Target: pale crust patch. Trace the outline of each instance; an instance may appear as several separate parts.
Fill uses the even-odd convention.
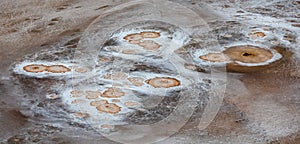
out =
[[[121,89],[117,88],[110,88],[105,91],[104,92],[102,95],[102,97],[111,98],[117,98],[121,97],[125,95],[125,91],[124,93]]]
[[[144,79],[139,77],[131,77],[127,79],[135,86],[143,86],[144,84]]]

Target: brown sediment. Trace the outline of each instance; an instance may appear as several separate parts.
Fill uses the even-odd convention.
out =
[[[260,38],[258,37],[264,38],[266,35],[262,32],[255,32],[253,33],[249,33],[248,35],[253,39]]]
[[[111,98],[117,98],[121,97],[125,95],[125,91],[124,93],[121,89],[117,88],[110,88],[106,90],[105,90],[103,94],[102,93],[102,97]]]
[[[109,58],[103,57],[98,60],[103,63],[110,62],[112,60]]]
[[[101,124],[101,128],[106,129],[114,129],[114,125],[103,124],[102,126]]]
[[[142,35],[141,35],[137,33],[133,34],[131,34],[124,37],[125,40],[130,41],[138,41],[142,39]]]
[[[131,77],[127,79],[135,86],[143,86],[144,84],[144,79],[139,77]]]
[[[78,99],[74,100],[70,103],[73,104],[77,104],[85,102],[86,101],[81,99]]]
[[[137,44],[147,50],[156,50],[160,48],[160,45],[157,43],[151,40],[145,40],[141,42],[139,44]]]
[[[113,99],[112,101],[113,103],[117,103],[121,101],[118,99]]]
[[[83,93],[85,92],[78,90],[72,90],[70,93],[72,97],[80,97],[85,94]]]
[[[157,78],[150,79],[146,81],[148,84],[156,88],[168,88],[178,86],[180,85],[180,81],[174,78],[166,77],[155,77]]]
[[[156,32],[141,32],[142,37],[145,38],[156,38],[160,37],[160,33]]]
[[[123,50],[122,53],[125,54],[135,54],[137,52],[134,50]]]
[[[47,66],[46,69],[46,71],[54,73],[64,73],[69,72],[72,70],[66,67],[67,66],[59,65],[50,65],[52,66]]]
[[[24,66],[23,69],[27,72],[35,73],[44,72],[45,71],[47,66],[39,64],[32,64],[30,65]]]
[[[59,97],[59,96],[55,94],[52,94],[47,97],[52,100],[60,98]]]
[[[86,95],[87,93],[86,98],[89,99],[95,99],[99,97],[100,95],[101,97],[101,92],[99,91],[86,91]]]
[[[75,71],[79,73],[84,73],[88,72],[89,69],[87,68],[76,68]]]
[[[184,66],[185,68],[193,71],[201,72],[205,72],[205,70],[198,66],[191,64],[189,64],[185,63]]]
[[[293,27],[300,27],[300,24],[292,24]]]
[[[283,40],[289,41],[291,43],[295,43],[296,41],[296,36],[289,34],[283,36]]]
[[[206,61],[215,62],[226,62],[230,61],[230,58],[222,53],[211,53],[198,57],[201,59]]]
[[[75,116],[73,117],[82,118],[87,118],[88,116],[88,114],[86,113],[79,112],[72,114]]]
[[[100,105],[96,107],[97,110],[103,112],[112,114],[116,114],[120,112],[121,111],[121,107],[118,106],[118,105],[111,103],[106,102],[106,103]]]
[[[140,43],[140,40],[129,40],[129,43],[132,44],[136,44]]]
[[[129,107],[133,107],[138,105],[138,103],[134,102],[126,102],[123,104]]]
[[[233,60],[242,62],[247,63],[261,63],[271,59],[273,56],[272,52],[269,50],[262,48],[261,48],[254,46],[249,45],[245,45],[243,46],[234,46],[226,49],[226,50],[222,52]]]
[[[108,103],[108,101],[106,100],[96,100],[98,101],[94,101],[90,102],[90,105],[93,106],[98,106]]]
[[[228,70],[226,71],[233,72],[245,73],[254,72],[264,72],[265,70],[267,71],[275,69],[280,65],[287,65],[289,64],[291,60],[290,59],[293,54],[292,52],[287,49],[288,48],[277,46],[275,46],[271,48],[275,50],[282,55],[282,58],[269,64],[260,66],[247,66],[239,65],[239,64],[235,62],[227,64],[226,69]]]
[[[107,76],[104,76],[105,79],[120,80],[126,79],[128,77],[126,73],[120,72],[114,72],[116,73],[105,75]]]

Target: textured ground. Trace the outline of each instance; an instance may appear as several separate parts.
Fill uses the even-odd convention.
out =
[[[134,125],[151,124],[163,120],[179,107],[194,107],[181,116],[186,118],[190,112],[191,117],[183,127],[177,130],[180,120],[169,121],[167,128],[162,130],[157,128],[143,130],[150,131],[148,138],[162,136],[161,131],[167,130],[174,132],[171,137],[155,143],[221,143],[294,144],[300,143],[300,66],[299,32],[300,28],[300,2],[296,0],[263,0],[259,1],[237,0],[218,1],[214,0],[170,0],[175,3],[172,8],[164,2],[155,5],[158,10],[149,8],[147,4],[125,5],[130,1],[112,0],[49,0],[45,1],[35,0],[1,0],[0,5],[0,79],[0,143],[118,143],[101,135],[100,133],[121,132],[124,137],[130,139],[135,137],[126,132],[126,125]],[[195,60],[194,56],[202,52],[200,48],[212,49],[219,52],[231,46],[246,44],[276,49],[284,56],[281,60],[266,67],[227,67],[226,89],[223,101],[217,115],[206,129],[200,131],[197,126],[209,98],[208,92],[212,85],[210,74],[211,70],[206,64],[198,65],[201,61]],[[122,87],[126,95],[112,102],[122,106],[122,112],[114,116],[102,114],[98,115],[96,109],[88,107],[90,99],[86,99],[81,103],[75,101],[76,105],[72,105],[77,98],[69,98],[71,89],[86,91],[95,91],[100,90],[102,94],[108,87]],[[146,29],[152,29],[159,26],[156,30],[161,33],[159,38],[150,39],[160,45],[161,52],[141,49],[137,46],[132,46],[121,39],[128,34],[137,33],[129,30],[135,28]],[[170,77],[181,81],[181,86],[164,90],[158,90],[145,83],[141,86],[137,84],[131,84],[127,79],[137,77],[149,80],[155,77]],[[23,72],[22,66],[33,63],[52,65],[64,65],[72,69],[72,74],[43,73],[35,74]],[[264,32],[264,37],[253,37],[253,32]],[[181,104],[181,97],[188,98],[189,103]],[[133,23],[133,21],[141,21],[155,18],[156,22],[150,21]],[[90,118],[84,119],[85,115],[77,114],[88,114]],[[189,81],[197,77],[198,81]],[[59,98],[49,97],[54,94]],[[104,129],[96,127],[104,125]],[[144,136],[136,134],[137,138]],[[160,23],[165,20],[169,23]],[[109,75],[121,71],[115,75]],[[158,106],[152,106],[160,102]],[[125,4],[120,7],[115,6]],[[181,70],[186,68],[190,70]]]

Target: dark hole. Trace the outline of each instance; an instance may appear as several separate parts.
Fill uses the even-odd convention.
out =
[[[246,56],[252,56],[254,54],[249,53],[245,52],[247,53],[244,53],[241,55]]]

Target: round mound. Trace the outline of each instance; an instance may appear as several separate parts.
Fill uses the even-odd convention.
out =
[[[143,37],[141,37],[143,36],[137,33],[133,34],[130,34],[124,37],[125,40],[130,41],[137,41],[142,40]]]
[[[160,37],[160,33],[154,32],[141,32],[142,37],[145,38],[156,38]]]
[[[54,65],[46,67],[46,71],[54,73],[65,73],[70,71],[72,70],[66,67],[67,66],[59,65]]]
[[[230,58],[227,56],[221,53],[211,53],[198,57],[201,59],[206,61],[217,62],[225,62],[230,61]]]
[[[178,86],[180,85],[180,81],[174,78],[166,77],[155,77],[157,78],[150,79],[146,81],[148,84],[156,88],[168,88]]]
[[[227,49],[224,51],[222,52],[230,58],[236,61],[239,61],[245,63],[260,63],[265,62],[271,59],[272,59],[273,55],[271,51],[266,49],[254,46],[247,45],[245,46],[237,46],[231,47]]]
[[[138,44],[138,45],[142,47],[146,50],[156,50],[160,48],[160,45],[157,43],[151,40],[145,40],[141,42]]]
[[[24,66],[23,69],[27,72],[36,73],[40,72],[44,72],[46,70],[46,66],[44,65],[36,64],[32,64],[30,65]]]
[[[97,110],[103,112],[112,114],[116,114],[120,112],[121,111],[121,107],[118,106],[118,105],[111,103],[107,103],[109,102],[102,104],[96,107]]]
[[[111,98],[117,98],[121,97],[125,95],[125,91],[124,93],[121,89],[117,88],[110,88],[106,90],[105,90],[103,94],[102,93],[102,97]]]

